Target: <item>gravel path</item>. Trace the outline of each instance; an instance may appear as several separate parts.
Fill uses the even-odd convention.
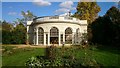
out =
[[[4,45],[7,46],[16,46],[18,48],[23,48],[27,47],[36,48],[46,48],[48,46],[46,45],[47,46],[43,45],[29,45],[22,44],[18,45]],[[70,45],[66,45],[65,47],[70,47]],[[55,45],[58,47],[63,47],[61,46]],[[3,44],[2,46],[4,46]],[[0,44],[0,46],[1,46],[1,45]]]

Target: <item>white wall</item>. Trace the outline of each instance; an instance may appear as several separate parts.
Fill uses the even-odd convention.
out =
[[[44,30],[44,32],[49,32],[52,27],[57,27],[60,32],[64,32],[66,28],[70,27],[72,30],[72,32],[76,32],[77,27],[78,28],[81,29],[80,25],[76,24],[64,23],[43,23],[45,24],[40,24],[36,25],[37,29],[38,27],[42,27]]]
[[[30,43],[31,41],[33,44],[34,32],[34,28],[37,28],[42,27],[45,33],[46,32],[50,32],[50,29],[53,27],[59,28],[58,29],[60,33],[61,34],[65,33],[66,28],[70,27],[71,28],[73,33],[76,35],[76,31],[79,27],[79,33],[84,33],[86,31],[87,33],[87,20],[78,20],[74,18],[73,19],[72,21],[62,19],[64,18],[62,17],[61,16],[58,20],[54,20],[55,19],[50,20],[48,19],[40,21],[39,19],[39,22],[35,22],[29,21],[27,23],[27,31],[30,37],[29,41],[30,39]],[[75,41],[79,43],[80,43],[81,39],[79,38],[75,38]],[[62,22],[58,23],[60,22],[55,22],[56,21],[62,21],[60,20],[64,21]],[[52,22],[53,21],[54,21],[54,23]],[[46,21],[48,22],[45,22]],[[67,22],[68,21],[70,22]]]

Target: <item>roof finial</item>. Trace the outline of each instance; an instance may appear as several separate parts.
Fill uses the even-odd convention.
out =
[[[69,10],[69,16],[71,16],[71,12]]]

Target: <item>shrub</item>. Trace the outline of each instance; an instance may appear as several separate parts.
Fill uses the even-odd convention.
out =
[[[54,60],[56,57],[56,53],[55,53],[57,48],[56,47],[52,45],[53,46],[49,46],[47,47],[45,53],[46,51],[46,58]]]
[[[93,66],[98,68],[99,66],[99,65],[93,57],[92,59],[92,53],[89,52],[89,48],[81,48],[84,50],[80,50],[84,52],[84,55],[81,57],[77,58],[76,55],[78,54],[77,51],[81,49],[79,49],[73,46],[69,48],[64,47],[62,48],[58,48],[54,46],[50,46],[46,48],[46,53],[45,51],[46,55],[44,56],[38,56],[29,58],[27,62],[26,61],[25,65],[31,67],[31,66],[44,67],[55,67],[53,66],[60,67],[58,66],[62,67],[60,66],[72,68],[87,67],[92,67],[90,66],[94,67]]]

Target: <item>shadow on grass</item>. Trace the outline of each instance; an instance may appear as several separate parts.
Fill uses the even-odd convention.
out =
[[[104,52],[108,52],[116,54],[120,54],[120,46],[112,46],[104,45],[101,45],[97,46],[97,49]]]

